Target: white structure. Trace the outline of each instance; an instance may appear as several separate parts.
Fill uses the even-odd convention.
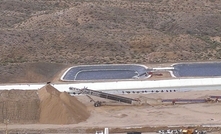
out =
[[[173,92],[179,91],[200,90],[221,90],[221,78],[194,78],[192,79],[180,79],[160,80],[155,80],[157,81],[152,80],[136,81],[137,80],[129,81],[122,81],[102,82],[98,82],[78,83],[63,83],[61,84],[51,83],[52,87],[53,86],[57,89],[62,92],[64,91],[69,92],[71,88],[80,88],[80,89],[85,87],[89,89],[102,91],[114,93],[123,93],[127,92],[134,93],[134,92],[138,93],[138,91],[142,92],[143,91],[147,91],[147,93],[156,92],[167,92],[175,91]],[[39,89],[45,85],[45,84],[41,83],[37,84],[38,83],[27,83],[25,84],[0,84],[0,90],[9,90],[13,89],[28,90],[35,90]]]
[[[104,130],[104,134],[109,134],[109,128],[105,128]]]

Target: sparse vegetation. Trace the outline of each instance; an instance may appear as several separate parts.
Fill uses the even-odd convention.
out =
[[[39,62],[70,64],[127,63],[144,63],[174,62],[189,61],[216,60],[221,59],[221,44],[220,40],[221,36],[221,18],[220,9],[221,2],[217,0],[203,0],[199,1],[191,0],[182,1],[166,0],[150,0],[146,1],[140,0],[116,0],[112,1],[100,0],[86,0],[88,1],[74,0],[57,1],[39,0],[32,1],[22,0],[8,0],[0,2],[0,57],[1,66],[3,65]]]

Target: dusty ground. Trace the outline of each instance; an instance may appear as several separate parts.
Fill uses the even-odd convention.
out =
[[[111,127],[114,126],[146,126],[182,125],[194,124],[198,125],[203,124],[221,124],[221,117],[220,110],[221,106],[220,103],[214,103],[192,104],[181,104],[173,105],[170,103],[162,104],[161,99],[178,98],[190,98],[194,99],[201,98],[206,98],[212,95],[217,95],[221,94],[221,91],[193,91],[195,92],[173,93],[166,93],[142,94],[126,95],[132,98],[140,98],[143,105],[135,106],[121,105],[117,103],[111,105],[115,105],[117,106],[110,106],[110,104],[107,106],[97,107],[99,108],[91,107],[92,103],[88,104],[88,99],[85,99],[85,96],[79,96],[78,98],[83,102],[90,107],[93,112],[94,116],[92,116],[88,119],[86,123],[81,123],[77,125],[83,125],[87,124],[87,126],[94,126],[93,124],[104,127],[107,126]]]
[[[108,1],[104,0],[83,1],[75,0],[56,1],[40,0],[31,1],[21,0],[8,0],[6,1],[0,1],[0,37],[1,41],[0,46],[0,83],[22,83],[31,82],[35,83],[52,81],[53,82],[59,82],[60,73],[70,66],[84,64],[140,63],[144,64],[153,63],[161,63],[189,61],[209,61],[221,59],[221,27],[220,23],[221,17],[220,10],[221,4],[219,0],[203,0],[199,1],[193,0],[180,1],[174,0],[149,0],[145,1],[135,0],[112,0]],[[78,98],[86,103],[91,111],[92,115],[87,121],[76,125],[58,125],[60,126],[33,124],[25,125],[9,124],[9,129],[19,129],[23,132],[55,132],[76,132],[83,133],[87,130],[75,128],[84,126],[97,127],[97,125],[106,126],[110,126],[131,125],[135,124],[142,125],[148,125],[181,124],[220,123],[220,103],[208,104],[171,105],[165,106],[161,105],[157,106],[143,105],[145,106],[105,106],[94,109],[91,103],[85,102],[89,99]],[[148,102],[155,103],[160,103],[155,99],[166,95],[165,93],[159,94],[145,95],[141,98],[149,97]],[[203,97],[212,93],[196,92],[198,93],[185,93],[183,97]],[[162,79],[170,77],[168,73],[163,73],[163,77],[155,76],[150,79]],[[1,124],[1,131],[5,128],[4,124]],[[172,97],[169,93],[165,97]],[[34,106],[30,103],[28,107]],[[120,131],[118,128],[114,131]]]
[[[206,98],[212,95],[221,95],[221,91],[193,91],[195,92],[171,93],[164,93],[142,94],[124,95],[132,98],[138,98],[142,101],[141,105],[129,105],[106,100],[95,97],[92,98],[96,100],[107,101],[102,107],[95,108],[92,102],[90,102],[88,97],[84,96],[76,96],[79,101],[86,105],[91,114],[89,118],[85,121],[77,124],[71,124],[67,125],[63,124],[57,125],[36,123],[36,119],[34,123],[29,123],[23,122],[22,124],[9,122],[8,128],[10,133],[17,132],[40,133],[73,133],[71,132],[80,133],[93,133],[97,130],[103,130],[104,127],[109,127],[111,133],[133,131],[135,130],[145,132],[155,132],[160,129],[167,129],[166,125],[167,126],[178,126],[178,128],[184,128],[188,126],[192,126],[198,127],[198,125],[219,125],[221,124],[221,116],[220,111],[221,107],[220,103],[212,103],[190,104],[182,104],[172,105],[171,103],[163,104],[161,102],[162,99],[183,98],[190,98],[194,99],[201,98]],[[59,79],[62,74],[68,66],[53,64],[43,64],[39,64],[43,67],[37,69],[43,72],[41,73],[46,73],[50,67],[54,70],[51,74],[52,78],[50,79],[54,82],[60,82]],[[163,76],[154,76],[149,79],[164,79],[171,78],[170,73],[162,72]],[[169,63],[163,64],[145,64],[149,67],[166,67],[171,65],[173,63]],[[221,130],[220,126],[216,128],[211,127],[207,128],[203,128],[199,127],[199,129],[205,129],[208,131],[215,131],[219,134]],[[5,125],[1,121],[0,128],[0,132],[5,132]],[[34,73],[32,78],[39,75],[36,73]],[[49,66],[45,69],[43,65]],[[15,100],[17,96],[14,94]],[[29,64],[29,67],[34,65]],[[61,71],[54,71],[59,69]],[[12,98],[14,96],[9,96]]]
[[[85,121],[77,124],[71,124],[67,125],[63,124],[59,125],[33,124],[10,124],[9,122],[8,129],[12,132],[18,131],[22,132],[55,133],[68,133],[72,132],[81,133],[94,132],[97,130],[101,130],[106,127],[110,128],[110,132],[123,132],[130,131],[132,127],[136,130],[145,132],[156,131],[160,129],[167,128],[164,126],[179,126],[179,128],[184,128],[188,126],[194,126],[197,128],[198,125],[221,125],[221,116],[220,111],[221,107],[221,103],[209,103],[187,104],[179,104],[173,105],[170,103],[162,104],[161,99],[184,98],[189,98],[194,99],[201,98],[206,98],[212,95],[221,95],[221,91],[195,91],[193,92],[173,93],[139,94],[127,95],[127,97],[138,98],[142,101],[142,105],[130,105],[118,103],[112,101],[104,100],[99,98],[93,97],[93,99],[97,100],[106,101],[105,105],[98,107],[94,107],[92,102],[85,96],[77,96],[77,98],[87,106],[89,111],[91,112],[91,116]],[[220,128],[198,128],[201,129],[205,129],[208,131],[221,131]],[[6,125],[2,124],[0,126],[0,130],[4,131]]]

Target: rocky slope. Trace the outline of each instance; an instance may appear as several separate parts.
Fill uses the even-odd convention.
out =
[[[0,60],[1,66],[5,66],[14,63],[18,64],[27,62],[36,63],[40,62],[68,64],[97,64],[101,63],[105,64],[114,63],[151,63],[174,62],[188,61],[219,60],[221,57],[221,2],[218,0],[203,0],[199,1],[191,0],[180,1],[174,0],[93,0],[86,1],[72,0],[59,1],[57,0],[37,0],[33,1],[21,0],[9,0],[0,2]],[[1,71],[0,75],[3,76]]]
[[[102,1],[98,0],[84,1],[73,0],[69,1],[49,1],[45,0],[29,1],[24,1],[10,0],[8,1],[1,1],[1,17],[0,34],[1,62],[5,63],[10,62],[36,62],[40,61],[69,63],[102,63],[125,62],[161,62],[191,60],[200,60],[217,59],[221,58],[220,54],[221,8],[221,2],[218,0],[204,0],[200,1],[190,0],[183,1],[167,0],[149,0],[145,1],[139,0],[118,0]]]

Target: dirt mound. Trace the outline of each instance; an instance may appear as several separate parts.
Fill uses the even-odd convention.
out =
[[[3,90],[5,91],[0,91],[0,110],[1,108],[0,117],[0,122],[3,123],[4,123],[4,119],[8,119],[10,124],[13,123],[37,123],[39,119],[40,112],[39,110],[39,106],[40,102],[37,93],[37,91],[19,90]]]
[[[90,115],[85,105],[84,105],[75,98],[71,96],[65,92],[60,92],[49,84],[38,90],[4,90],[0,91],[0,110],[1,108],[0,117],[0,123],[4,123],[4,119],[8,119],[10,124],[17,123],[27,124],[32,123],[36,123],[59,124],[65,124],[78,123],[87,119]]]
[[[71,96],[65,92],[60,92],[49,84],[48,84],[37,91],[40,99],[40,117],[39,121],[40,123],[53,124],[67,124],[78,123],[82,121],[85,121],[90,115],[85,105],[84,105],[74,97]]]

